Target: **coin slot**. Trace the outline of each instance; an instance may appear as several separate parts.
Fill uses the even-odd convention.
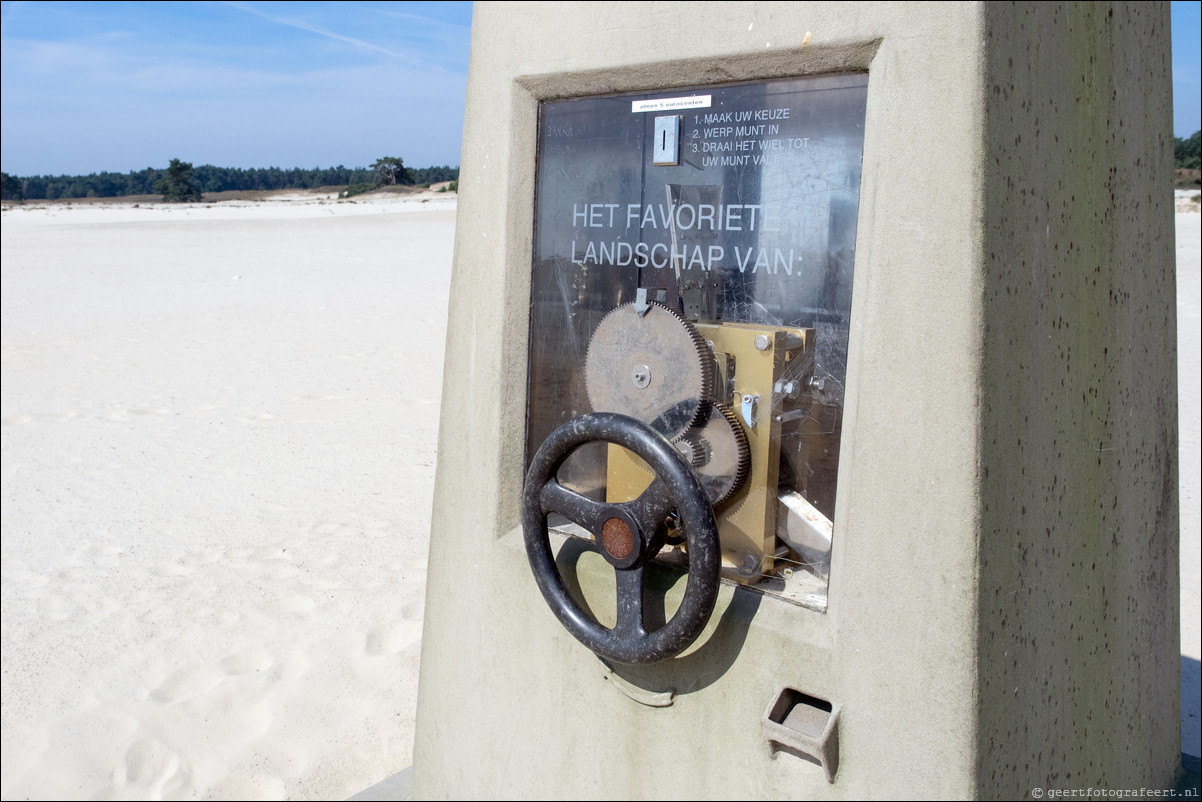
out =
[[[838,730],[839,706],[828,701],[793,688],[785,687],[780,690],[761,719],[761,725],[766,739],[770,758],[775,759],[781,751],[816,764],[824,769],[827,781],[833,783],[838,766]]]
[[[680,115],[668,115],[666,116],[657,116],[654,121],[653,164],[657,166],[675,166],[679,164],[679,138],[681,123]]]

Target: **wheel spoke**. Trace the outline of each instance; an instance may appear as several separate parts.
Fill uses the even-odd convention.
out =
[[[644,638],[647,634],[644,624],[643,583],[643,568],[641,565],[630,569],[616,571],[617,587],[617,622],[614,630],[626,641]]]
[[[664,521],[676,506],[676,500],[661,478],[656,477],[649,487],[636,499],[628,503],[630,509],[643,532],[650,534]]]
[[[540,502],[545,513],[557,512],[596,536],[594,529],[599,523],[603,506],[600,502],[594,501],[566,488],[557,481],[551,481],[544,486],[540,494]]]

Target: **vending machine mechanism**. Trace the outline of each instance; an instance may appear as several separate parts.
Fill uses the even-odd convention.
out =
[[[532,301],[527,474],[523,497],[523,527],[529,563],[545,599],[567,630],[605,659],[642,664],[670,658],[689,646],[709,619],[720,578],[823,612],[830,560],[867,76],[848,74],[683,90],[666,99],[644,94],[545,102],[541,110]],[[588,539],[616,573],[616,621],[605,627],[572,593],[555,565],[551,534]],[[648,633],[643,607],[643,569],[653,559],[687,568],[688,582],[681,605],[662,628]]]

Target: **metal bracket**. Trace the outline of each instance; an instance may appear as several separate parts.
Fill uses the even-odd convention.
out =
[[[750,428],[754,428],[756,416],[757,407],[760,397],[758,394],[744,394],[741,399],[741,415],[746,424]]]

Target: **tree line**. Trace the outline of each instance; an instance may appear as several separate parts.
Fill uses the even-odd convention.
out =
[[[326,186],[346,186],[356,184],[387,184],[420,185],[457,180],[459,168],[446,166],[419,168],[404,167],[400,158],[387,158],[365,168],[336,167],[307,169],[253,168],[230,168],[202,165],[191,169],[188,181],[201,193],[230,191],[311,189]],[[163,194],[164,181],[169,181],[169,172],[180,160],[172,160],[172,165],[165,168],[152,168],[126,173],[101,172],[82,176],[36,176],[18,177],[0,173],[4,200],[98,198],[138,195]],[[386,162],[384,173],[379,166],[380,162]]]
[[[1182,169],[1202,169],[1202,129],[1186,139],[1174,137],[1174,147],[1175,167]]]
[[[191,170],[184,181],[199,193],[230,191],[309,189],[327,186],[344,186],[352,189],[353,194],[383,185],[421,185],[458,180],[459,168],[446,166],[419,168],[405,167],[401,158],[384,156],[371,167],[355,168],[338,167],[305,169],[255,168],[229,168],[204,165],[195,168],[174,158],[168,168],[152,168],[126,173],[99,172],[83,176],[40,176],[16,177],[0,172],[0,188],[3,200],[97,198],[158,194],[176,193],[179,200],[197,198],[179,196],[185,189],[178,184],[180,165]],[[1174,157],[1175,169],[1202,169],[1202,130],[1187,138],[1174,137]]]

